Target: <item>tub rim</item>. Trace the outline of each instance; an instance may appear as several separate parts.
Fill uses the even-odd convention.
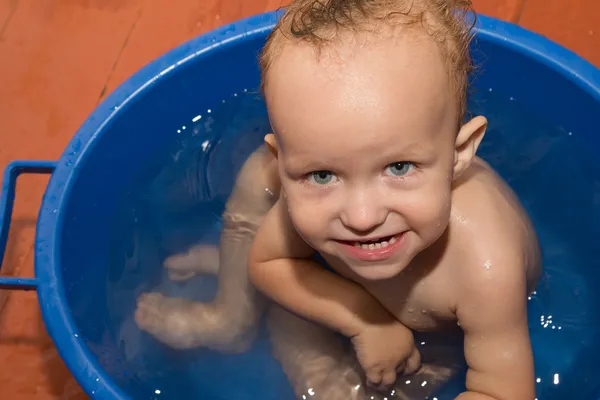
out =
[[[227,24],[187,41],[162,55],[139,70],[119,86],[96,107],[76,132],[60,157],[46,189],[38,218],[35,245],[35,273],[38,280],[38,300],[45,325],[61,357],[72,374],[88,396],[95,399],[116,400],[129,400],[130,398],[102,368],[91,351],[80,336],[67,302],[60,265],[62,233],[65,213],[63,209],[70,194],[73,182],[78,173],[80,162],[95,139],[100,136],[105,125],[118,114],[121,107],[146,90],[155,82],[176,71],[177,67],[206,54],[215,48],[236,44],[272,29],[283,11],[279,10],[262,13]],[[600,103],[600,70],[578,55],[543,36],[511,23],[481,14],[477,15],[477,36],[521,54],[550,68],[564,76]]]

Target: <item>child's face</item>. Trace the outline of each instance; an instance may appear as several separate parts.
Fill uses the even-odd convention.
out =
[[[289,43],[270,68],[266,90],[266,99],[276,137],[267,137],[274,145],[277,154],[282,185],[294,226],[307,243],[320,252],[340,259],[355,273],[366,279],[385,279],[398,274],[421,251],[439,238],[448,225],[451,203],[451,186],[454,173],[458,110],[456,95],[451,86],[447,70],[434,41],[391,38],[365,46],[343,43],[324,49],[319,60],[307,45]]]

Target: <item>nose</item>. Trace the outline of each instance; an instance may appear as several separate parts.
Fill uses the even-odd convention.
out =
[[[340,216],[341,221],[348,229],[359,232],[368,232],[373,230],[384,223],[387,217],[387,208],[384,203],[384,199],[371,190],[361,190],[346,194],[348,195],[343,209]]]

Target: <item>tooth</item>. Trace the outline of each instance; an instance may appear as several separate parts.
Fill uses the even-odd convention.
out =
[[[396,242],[397,240],[395,236],[391,238],[389,242],[391,244],[397,243]]]
[[[380,249],[382,246],[382,244],[380,243],[376,243],[375,246],[376,249]]]
[[[390,245],[389,244],[387,241],[383,241],[381,244],[381,247],[384,248]]]
[[[361,246],[360,242],[355,242],[354,247],[360,248]]]
[[[375,245],[372,243],[368,245],[371,250],[375,249]]]

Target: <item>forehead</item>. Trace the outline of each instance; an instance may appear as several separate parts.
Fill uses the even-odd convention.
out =
[[[455,121],[458,110],[458,103],[450,81],[447,67],[440,53],[437,43],[424,35],[391,35],[381,38],[369,38],[360,41],[348,36],[331,45],[324,46],[318,56],[313,47],[302,42],[288,42],[272,64],[267,77],[265,92],[272,124],[277,134],[286,142],[286,135],[301,134],[308,141],[313,136],[327,135],[333,138],[346,134],[370,135],[430,133],[439,130],[439,126],[450,121]]]

